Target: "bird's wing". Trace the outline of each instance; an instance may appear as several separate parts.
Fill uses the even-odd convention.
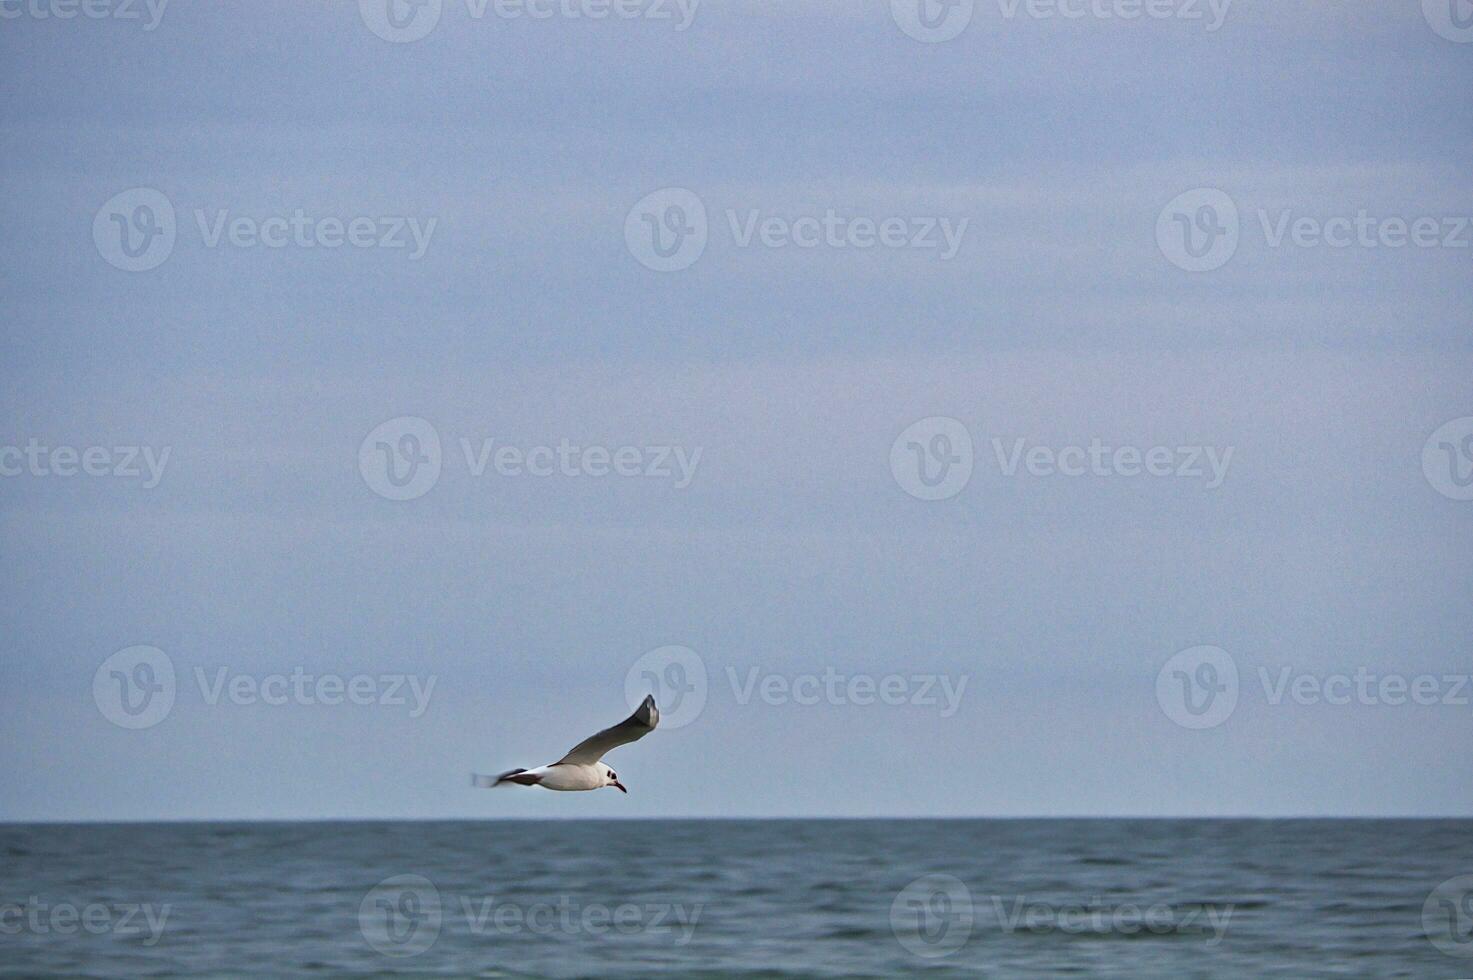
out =
[[[597,762],[609,751],[619,746],[642,738],[658,725],[659,713],[651,694],[641,704],[629,718],[586,739],[570,750],[557,764],[574,764],[587,765]]]

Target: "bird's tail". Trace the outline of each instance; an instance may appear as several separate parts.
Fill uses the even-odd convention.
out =
[[[519,768],[492,776],[488,775],[472,773],[471,780],[471,786],[479,788],[491,788],[508,783],[524,785],[536,785],[539,781],[539,777],[528,774],[528,770]]]

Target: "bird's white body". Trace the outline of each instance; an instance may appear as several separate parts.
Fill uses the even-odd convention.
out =
[[[514,769],[495,776],[472,774],[472,786],[487,788],[509,784],[540,787],[556,791],[587,791],[609,787],[628,792],[614,771],[600,760],[605,753],[614,748],[642,738],[658,725],[659,713],[652,696],[647,696],[629,718],[582,741],[557,762],[532,769]]]
[[[612,785],[609,777],[612,771],[607,765],[599,762],[590,765],[562,763],[539,767],[529,770],[527,774],[537,776],[537,786],[556,791],[582,791],[599,789]]]

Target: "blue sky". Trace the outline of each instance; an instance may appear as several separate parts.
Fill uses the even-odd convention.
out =
[[[1436,1],[1354,5],[1236,0],[1215,32],[1196,19],[1037,18],[979,0],[959,37],[931,44],[907,36],[888,3],[703,2],[691,20],[473,17],[464,0],[446,0],[429,35],[406,44],[376,37],[356,3],[167,4],[158,22],[40,18],[35,3],[0,21],[0,128],[1,466],[29,445],[105,449],[110,473],[133,447],[169,454],[160,477],[19,472],[1,477],[0,819],[781,815],[1470,814],[1473,790],[1453,764],[1473,733],[1473,695],[1455,679],[1473,674],[1473,504],[1424,472],[1424,458],[1473,467],[1432,433],[1473,414],[1468,160],[1473,47],[1434,30]],[[704,709],[609,758],[632,794],[473,793],[465,773],[544,763],[625,712],[629,671],[649,650],[688,647],[707,671]],[[223,669],[247,688],[277,674],[435,678],[426,704],[241,703],[198,683]],[[147,729],[114,725],[93,687],[101,664],[137,644],[158,648],[177,671],[173,707]],[[1241,678],[1230,716],[1201,730],[1178,723],[1156,693],[1173,655],[1205,644],[1226,651]],[[645,196],[670,187],[694,195],[707,214],[700,257],[669,273],[648,268],[625,239]],[[891,450],[913,424],[939,416],[960,424],[972,442],[970,479],[946,499],[921,500]],[[1222,192],[1238,215],[1237,245],[1218,268],[1190,273],[1156,231],[1182,193]],[[93,234],[134,187],[162,196],[174,211],[174,244],[153,269],[126,272]],[[440,442],[438,478],[414,500],[388,499],[372,470],[380,424],[422,418]],[[1272,693],[1285,669],[1309,691],[1357,673],[1436,678],[1436,704],[1309,703]],[[903,247],[742,243],[743,224],[792,230],[827,216],[903,223]],[[689,477],[600,475],[598,454],[546,477],[493,462],[503,444],[525,461],[563,444],[625,454],[641,472],[700,452]],[[753,670],[780,692],[802,677],[904,678],[904,705],[741,694]],[[1128,457],[1075,477],[1007,460],[1034,448],[1057,463],[1092,445],[1170,450],[1173,476],[1130,475]],[[365,218],[364,247],[243,246],[210,231],[241,219],[240,242],[299,214],[317,235]],[[1374,236],[1430,218],[1435,246],[1309,244],[1364,211]],[[1221,481],[1180,474],[1193,450],[1231,453]],[[953,256],[910,243],[944,222],[965,227]],[[964,685],[949,715],[914,678]]]

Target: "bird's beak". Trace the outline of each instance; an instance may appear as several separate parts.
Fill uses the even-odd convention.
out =
[[[627,788],[620,782],[616,780],[611,784],[616,788],[627,795],[628,792]]]

